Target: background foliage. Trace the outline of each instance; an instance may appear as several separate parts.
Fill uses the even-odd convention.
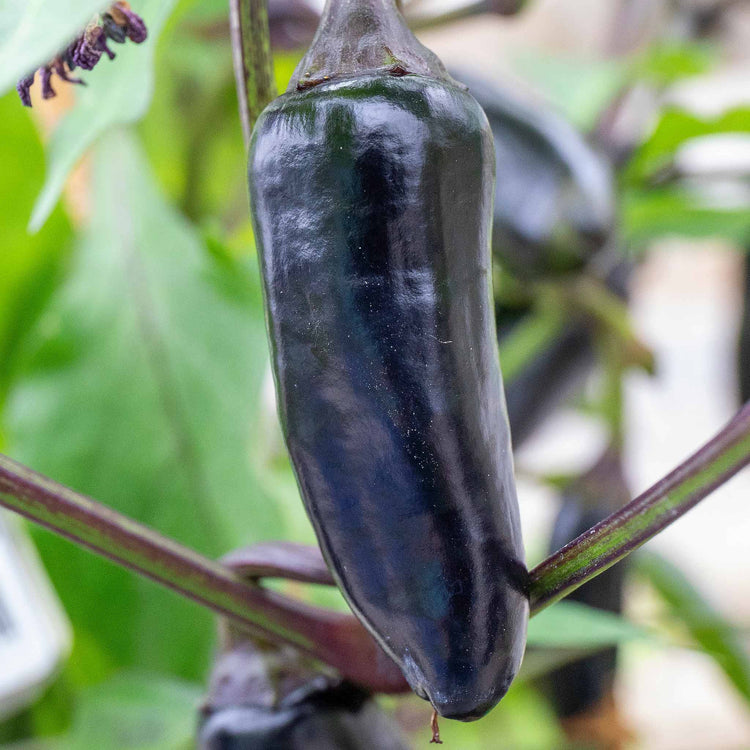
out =
[[[224,0],[143,0],[132,4],[150,24],[147,44],[118,48],[117,62],[98,65],[43,147],[38,116],[23,110],[12,90],[0,100],[0,364],[0,449],[33,468],[106,503],[213,557],[239,546],[265,539],[312,540],[278,431],[269,379],[261,294],[247,207],[243,147],[236,107]],[[6,741],[45,735],[53,747],[182,747],[190,744],[196,707],[214,643],[211,615],[40,530],[33,535],[75,628],[75,651],[55,684],[34,708],[0,727]],[[621,223],[627,253],[643,253],[652,239],[670,233],[701,236],[721,234],[743,246],[750,240],[750,212],[711,204],[681,183],[653,184],[686,140],[715,133],[750,132],[750,107],[706,119],[667,107],[621,173]],[[590,130],[624,86],[640,79],[658,87],[711,67],[713,56],[703,45],[657,48],[624,62],[593,65],[529,55],[518,62],[527,77],[578,126]],[[0,4],[0,91],[9,91],[15,80],[52,55],[101,6],[94,0],[48,3],[10,0]],[[486,737],[502,735],[513,748],[550,747],[561,739],[544,699],[526,681],[519,684],[489,719],[476,725],[444,727],[445,740],[461,748],[482,747]],[[701,597],[679,576],[654,563],[645,569],[700,646],[714,653],[736,686],[748,698],[748,659],[732,628],[713,612],[710,632],[700,628]],[[533,622],[530,640],[533,645],[580,650],[637,637],[657,638],[620,621],[561,603]],[[73,169],[85,170],[87,218],[75,215],[62,191]],[[279,89],[284,89],[297,57],[283,52],[276,60]],[[526,677],[550,667],[546,660],[529,655]],[[105,736],[98,733],[105,722],[114,729]]]

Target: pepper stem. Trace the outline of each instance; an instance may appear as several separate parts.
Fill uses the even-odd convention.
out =
[[[567,595],[584,583],[615,564],[671,524],[722,484],[750,463],[750,401],[715,437],[664,478],[634,500],[593,527],[544,561],[530,573],[530,602],[532,615]]]
[[[399,75],[418,74],[455,83],[435,54],[422,45],[407,26],[394,0],[327,0],[320,23],[310,47],[293,74],[287,91],[303,90],[336,79],[372,74]]]
[[[431,736],[430,744],[443,744],[443,743],[440,737],[439,723],[439,719],[437,710],[433,708],[430,725],[431,723],[432,738]]]

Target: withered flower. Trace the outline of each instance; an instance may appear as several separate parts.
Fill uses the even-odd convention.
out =
[[[48,63],[38,69],[42,91],[42,99],[48,99],[56,95],[51,83],[52,73],[56,74],[63,81],[75,84],[85,85],[84,81],[79,78],[70,77],[69,73],[76,69],[91,70],[97,65],[104,53],[111,61],[116,55],[109,46],[108,40],[122,45],[127,39],[140,45],[147,37],[147,29],[143,19],[134,12],[126,0],[120,0],[111,5],[107,11],[98,16],[61,52]],[[35,71],[17,83],[17,90],[24,106],[31,106],[30,90],[35,78]]]
[[[103,15],[105,19],[109,18],[119,29],[123,30],[128,39],[135,43],[140,44],[147,38],[147,30],[143,19],[133,12],[127,2],[115,2],[108,13]],[[121,41],[114,37],[110,37],[115,41]]]

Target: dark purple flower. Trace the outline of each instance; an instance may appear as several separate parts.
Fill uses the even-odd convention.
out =
[[[102,15],[102,27],[107,37],[115,42],[120,44],[124,43],[127,38],[127,32],[125,27],[117,23],[111,14],[106,13]]]
[[[73,63],[73,68],[80,67],[85,70],[92,70],[100,60],[103,51],[99,45],[99,38],[103,33],[99,27],[95,26],[89,26],[77,40],[75,46],[71,45],[71,59]]]
[[[52,71],[49,66],[45,66],[39,69],[42,92],[42,97],[44,100],[55,97],[56,93],[51,86],[51,79]]]
[[[111,10],[111,14],[118,24],[124,26],[128,38],[135,43],[140,44],[147,38],[147,29],[145,23],[142,18],[132,11],[128,2],[121,0],[113,5]],[[124,18],[124,23],[121,23],[120,17]]]
[[[33,84],[35,76],[35,72],[25,78],[21,79],[16,86],[20,98],[24,106],[31,107],[32,105],[30,93],[30,89]]]
[[[116,57],[115,53],[110,49],[107,43],[107,36],[105,30],[100,27],[96,27],[92,36],[92,44],[94,44],[112,60]]]
[[[143,19],[131,10],[129,3],[124,0],[120,0],[112,5],[107,12],[100,15],[85,28],[80,35],[49,63],[39,68],[43,99],[51,98],[56,95],[51,83],[51,78],[53,73],[66,83],[83,84],[81,79],[69,77],[69,73],[79,67],[85,70],[92,70],[98,63],[104,53],[111,60],[115,58],[115,54],[108,44],[108,40],[118,43],[123,43],[128,39],[140,45],[147,37],[147,30]],[[30,89],[34,82],[35,72],[17,83],[17,90],[24,106],[31,106]]]
[[[74,56],[78,43],[78,39],[76,39],[68,46],[60,56],[70,71],[75,70],[78,65],[74,60]]]
[[[54,71],[63,81],[74,84],[82,85],[86,85],[82,79],[70,77],[68,72],[65,67],[65,60],[61,57],[56,57],[52,62],[50,66]]]

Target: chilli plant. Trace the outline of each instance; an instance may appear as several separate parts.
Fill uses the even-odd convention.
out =
[[[228,24],[224,0],[145,0],[102,7],[101,0],[0,3],[0,66],[3,88],[18,91],[0,101],[6,177],[0,306],[0,445],[0,504],[39,525],[34,540],[76,628],[73,657],[43,699],[0,730],[8,741],[69,731],[67,746],[174,747],[189,744],[200,691],[194,683],[206,675],[214,637],[213,615],[220,615],[222,651],[202,713],[202,743],[211,748],[262,725],[260,714],[213,726],[223,709],[247,702],[313,719],[332,711],[368,710],[355,731],[360,747],[406,745],[369,697],[409,692],[403,673],[341,600],[302,510],[270,396],[263,298],[246,204],[242,140],[248,145],[255,120],[293,70],[318,21],[309,6],[267,7],[265,0],[230,0]],[[618,617],[560,601],[630,555],[750,463],[750,405],[746,405],[716,434],[648,490],[621,506],[620,498],[602,507],[615,510],[526,573],[522,583],[531,616],[526,662],[508,700],[526,718],[539,709],[527,685],[568,659],[623,641],[637,631]],[[656,129],[623,145],[613,126],[631,91],[646,81],[655,90],[712,64],[704,45],[684,40],[625,59],[603,73],[582,67],[569,73],[585,106],[567,112],[616,165],[622,227],[614,242],[629,265],[651,238],[672,231],[750,241],[746,212],[696,203],[670,171],[675,150],[693,135],[747,130],[747,109],[706,121],[674,109],[659,112]],[[593,406],[610,424],[610,456],[619,455],[622,439],[622,379],[627,368],[653,369],[652,355],[632,331],[625,303],[610,276],[579,267],[529,278],[499,261],[495,280],[498,329],[513,318],[499,345],[514,428],[511,388],[528,363],[564,334],[560,317],[587,322],[586,354],[602,366],[601,399]],[[732,682],[750,700],[749,659],[714,612],[708,632],[699,620],[706,603],[657,558],[644,557],[640,567],[672,603],[701,645],[716,653]],[[415,4],[404,11],[413,26],[443,24],[479,11],[517,14],[522,3],[467,4],[433,16]],[[541,57],[528,63],[529,75],[543,78],[553,100],[560,95],[560,73]],[[404,724],[422,732],[428,720],[412,703],[385,698]],[[282,696],[274,704],[241,680],[259,675]],[[335,747],[332,721],[314,729],[323,747]],[[31,122],[46,134],[46,172]],[[481,746],[481,735],[455,734],[462,747]],[[621,20],[632,24],[633,3],[624,2]],[[96,708],[96,695],[110,698],[109,712]],[[103,736],[91,729],[95,721],[111,722]],[[516,732],[500,719],[493,732]],[[435,715],[430,737],[440,741]]]

